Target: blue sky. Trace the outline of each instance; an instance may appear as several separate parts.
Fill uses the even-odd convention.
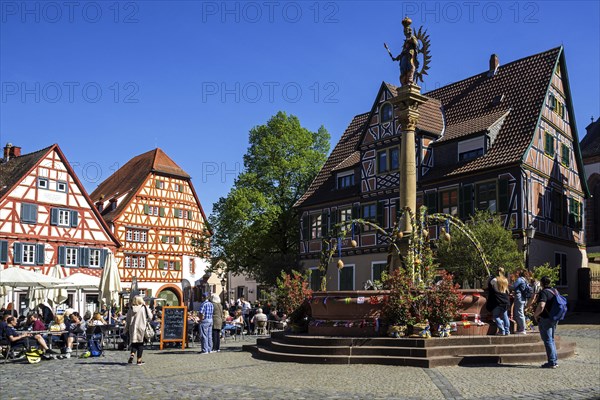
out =
[[[423,91],[429,90],[486,71],[490,54],[497,53],[502,64],[564,44],[580,139],[593,114],[596,119],[600,113],[600,10],[598,1],[458,1],[436,2],[410,1],[254,1],[238,2],[204,1],[0,1],[0,144],[10,142],[30,152],[58,142],[89,192],[132,157],[159,146],[190,174],[207,214],[213,203],[228,192],[241,168],[249,129],[264,123],[279,109],[298,116],[304,126],[315,131],[322,124],[330,131],[333,146],[354,115],[369,110],[382,80],[397,84],[398,70],[385,51],[382,42],[387,42],[396,56],[403,42],[401,19],[408,14],[416,27],[424,24],[431,36],[433,61]]]

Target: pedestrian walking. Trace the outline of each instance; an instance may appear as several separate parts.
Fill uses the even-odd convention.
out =
[[[212,334],[213,320],[214,306],[209,300],[208,296],[204,295],[204,300],[201,305],[200,310],[200,316],[201,320],[200,325],[200,329],[202,349],[201,354],[207,354],[212,352]]]
[[[558,359],[554,337],[557,328],[558,320],[555,320],[550,317],[550,311],[556,299],[556,289],[551,288],[551,279],[545,275],[541,280],[542,289],[539,294],[536,309],[534,313],[534,318],[538,323],[538,327],[541,338],[544,344],[547,356],[547,362],[540,367],[545,368],[555,369],[558,365]]]
[[[133,359],[137,354],[137,365],[143,365],[142,355],[144,348],[144,340],[147,323],[152,319],[152,313],[146,305],[142,296],[137,295],[133,299],[132,304],[127,313],[125,328],[125,332],[129,338],[130,352],[131,352],[128,363],[133,363]]]

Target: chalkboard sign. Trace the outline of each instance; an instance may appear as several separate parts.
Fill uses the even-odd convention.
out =
[[[160,349],[163,350],[163,343],[168,342],[182,342],[182,349],[185,349],[187,317],[187,307],[183,306],[165,306],[162,310],[161,337]]]

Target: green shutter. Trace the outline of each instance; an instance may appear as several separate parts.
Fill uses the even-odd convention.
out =
[[[303,240],[308,240],[310,239],[309,235],[310,231],[309,222],[309,217],[307,213],[302,219],[302,232]]]
[[[165,215],[165,209],[164,207],[160,207],[159,210],[159,215],[160,217],[164,217]]]
[[[174,218],[180,218],[179,212],[180,210],[176,208],[175,207],[173,212],[174,214]]]
[[[192,220],[193,218],[193,213],[192,211],[188,211],[188,220]]]
[[[144,214],[148,215],[149,213],[149,206],[148,204],[144,204],[143,206],[144,212]]]
[[[329,230],[329,211],[323,211],[321,215],[321,236],[324,237],[328,236]]]
[[[499,207],[498,211],[501,213],[505,213],[509,212],[509,181],[506,179],[500,179],[498,182],[498,187]]]
[[[437,211],[437,196],[436,192],[428,192],[424,194],[424,204],[427,208],[427,212],[430,214],[436,213]]]
[[[180,271],[181,269],[181,262],[179,261],[175,261],[175,269],[176,271]]]
[[[385,216],[384,203],[380,201],[379,200],[376,204],[376,217],[377,223],[380,227],[385,228]]]
[[[461,188],[460,192],[459,201],[459,208],[460,218],[465,219],[469,217],[469,216],[473,214],[473,187],[470,183],[469,185],[465,185]]]

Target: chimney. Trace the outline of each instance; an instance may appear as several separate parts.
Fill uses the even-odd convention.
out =
[[[7,143],[5,147],[4,148],[3,156],[4,162],[8,162],[11,158],[18,157],[21,155],[21,147],[17,147],[12,145],[11,143]]]
[[[488,76],[492,76],[496,75],[499,65],[499,59],[497,55],[493,53],[490,57],[489,64]]]
[[[103,202],[101,201],[99,201],[95,203],[95,206],[100,214],[103,210]]]
[[[109,210],[112,211],[116,209],[117,207],[117,199],[115,198],[111,198],[109,202]]]

